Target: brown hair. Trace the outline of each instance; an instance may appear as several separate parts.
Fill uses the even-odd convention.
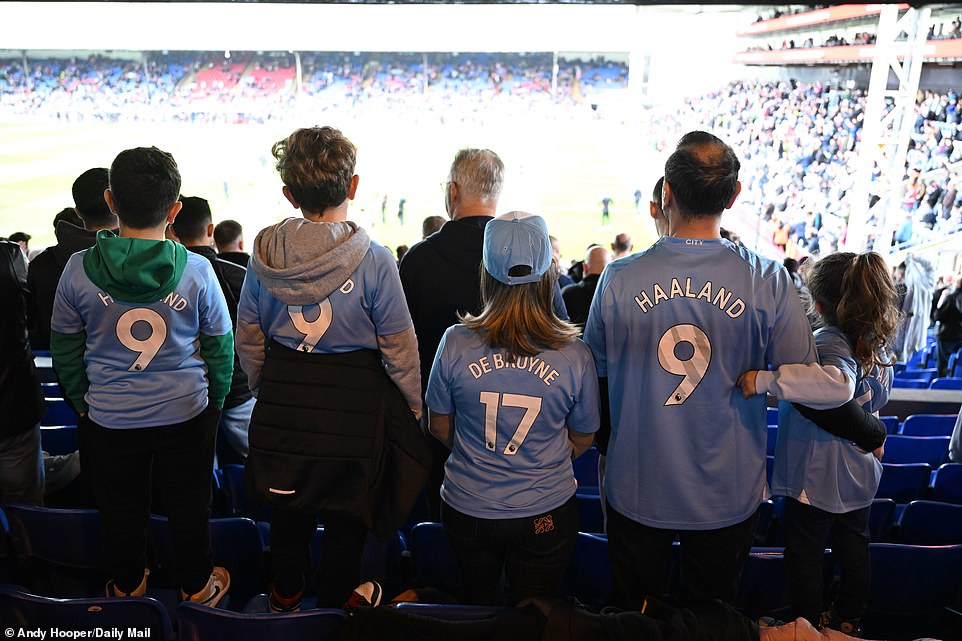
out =
[[[516,357],[536,355],[543,351],[559,349],[579,336],[579,331],[575,326],[557,317],[552,309],[557,276],[551,268],[536,282],[510,286],[498,281],[481,266],[481,292],[483,308],[478,316],[467,314],[460,316],[461,322],[470,329],[479,332],[490,347],[505,349],[508,353],[509,361],[513,362]]]
[[[299,129],[286,138],[272,145],[272,154],[276,160],[276,169],[293,197],[304,211],[319,214],[330,208],[340,205],[348,196],[356,162],[356,147],[339,130],[327,126]]]
[[[887,266],[879,254],[872,252],[861,254],[842,252],[827,256],[816,262],[807,275],[807,285],[812,297],[813,304],[818,303],[822,307],[820,313],[827,323],[839,328],[852,346],[856,360],[866,371],[874,364],[885,366],[893,363],[880,361],[878,354],[890,343],[900,319],[897,294]]]

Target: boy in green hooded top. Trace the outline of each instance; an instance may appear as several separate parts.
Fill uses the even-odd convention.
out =
[[[79,414],[81,465],[90,478],[102,520],[109,577],[107,596],[140,596],[146,593],[145,546],[150,507],[152,468],[170,518],[170,530],[176,558],[174,568],[184,599],[216,606],[231,583],[225,569],[212,567],[209,535],[210,485],[216,428],[233,369],[233,340],[230,318],[224,297],[208,260],[163,237],[165,229],[179,211],[180,174],[173,157],[155,147],[124,150],[112,163],[105,199],[120,221],[120,236],[107,231],[98,232],[95,247],[70,257],[57,289],[51,326],[51,351],[64,393]]]

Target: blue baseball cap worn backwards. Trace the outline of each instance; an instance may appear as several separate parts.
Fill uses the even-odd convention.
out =
[[[485,268],[492,277],[509,286],[527,283],[538,282],[551,266],[552,253],[547,226],[543,218],[537,215],[515,211],[496,217],[485,226],[483,251],[483,263]],[[530,273],[520,276],[509,276],[510,269],[524,265],[531,269]]]

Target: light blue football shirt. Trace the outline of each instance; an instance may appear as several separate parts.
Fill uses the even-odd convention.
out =
[[[780,404],[778,436],[772,482],[772,494],[787,496],[831,513],[844,513],[870,506],[878,488],[883,467],[873,454],[864,452],[848,441],[826,432],[804,417],[789,403]],[[815,340],[820,364],[837,367],[855,382],[854,397],[867,412],[876,412],[887,403],[893,380],[893,368],[874,366],[866,377],[855,359],[849,342],[838,328],[828,327],[815,332]]]
[[[200,356],[199,334],[218,336],[231,333],[232,325],[224,296],[209,261],[200,255],[188,253],[184,272],[174,291],[163,300],[150,303],[129,303],[115,300],[91,282],[83,267],[84,252],[78,252],[69,259],[59,283],[55,298],[51,329],[64,334],[87,333],[84,360],[89,386],[86,396],[91,420],[108,429],[128,429],[170,425],[189,420],[206,408],[208,393],[207,368]]]
[[[238,310],[238,321],[260,325],[267,341],[272,339],[289,348],[311,353],[342,353],[364,349],[378,350],[377,335],[388,336],[407,330],[412,324],[394,258],[386,248],[372,241],[366,254],[351,277],[324,300],[312,305],[302,306],[288,305],[275,298],[261,282],[253,268],[248,270],[242,289]]]
[[[667,529],[702,530],[726,527],[748,519],[766,497],[766,404],[764,395],[745,400],[734,384],[741,373],[787,363],[811,363],[816,357],[811,331],[789,274],[780,264],[726,241],[663,237],[647,250],[610,263],[601,277],[591,307],[584,337],[593,353],[599,376],[608,378],[612,427],[605,480],[607,499],[616,511],[647,526]]]
[[[479,334],[460,324],[450,327],[442,338],[429,378],[425,402],[433,413],[454,415],[454,447],[447,461],[441,495],[444,501],[460,512],[482,519],[524,518],[555,509],[573,496],[576,489],[567,430],[588,434],[596,432],[600,424],[598,381],[589,348],[579,339],[555,351],[545,351],[534,357],[520,357],[512,364],[503,350],[493,349],[480,339]]]

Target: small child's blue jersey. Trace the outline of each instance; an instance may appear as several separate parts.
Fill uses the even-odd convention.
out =
[[[621,514],[650,527],[689,530],[718,529],[749,519],[766,495],[766,404],[763,395],[745,400],[735,382],[743,372],[788,363],[810,363],[816,358],[811,331],[789,274],[780,264],[725,241],[665,237],[643,252],[610,263],[599,281],[585,330],[585,340],[593,352],[599,376],[607,377],[612,426],[605,481],[608,502]]]
[[[311,353],[341,353],[365,349],[378,350],[377,337],[393,335],[407,330],[412,324],[394,258],[387,249],[372,241],[370,247],[351,277],[325,299],[312,305],[300,306],[288,305],[275,298],[261,282],[253,268],[248,270],[242,289],[238,310],[238,322],[260,325],[266,341],[275,340],[286,347]]]
[[[85,397],[91,420],[104,427],[115,429],[141,428],[176,424],[194,417],[206,408],[208,400],[207,367],[200,355],[200,334],[219,336],[232,332],[232,324],[223,294],[209,261],[200,255],[188,253],[186,267],[174,291],[161,300],[149,303],[130,303],[115,300],[91,281],[84,270],[83,260],[85,252],[78,252],[69,259],[59,283],[55,298],[51,329],[62,334],[86,333],[84,360],[89,387]]]
[[[588,434],[596,432],[600,424],[598,382],[590,351],[581,340],[575,340],[556,351],[545,351],[534,357],[520,357],[511,364],[505,351],[489,347],[476,332],[460,324],[448,328],[439,346],[430,375],[426,397],[427,406],[436,414],[454,415],[454,447],[447,461],[441,494],[444,501],[459,511],[478,518],[495,519],[530,517],[557,508],[576,492],[567,430]]]
[[[878,488],[883,466],[872,453],[863,451],[848,441],[826,432],[804,417],[789,402],[780,402],[779,427],[772,483],[772,494],[787,496],[831,513],[844,513],[870,506]],[[856,383],[854,397],[867,412],[876,412],[887,403],[893,380],[892,368],[875,366],[867,376],[863,375],[847,339],[837,328],[828,327],[816,331],[815,338],[819,361],[823,365],[836,367]]]

